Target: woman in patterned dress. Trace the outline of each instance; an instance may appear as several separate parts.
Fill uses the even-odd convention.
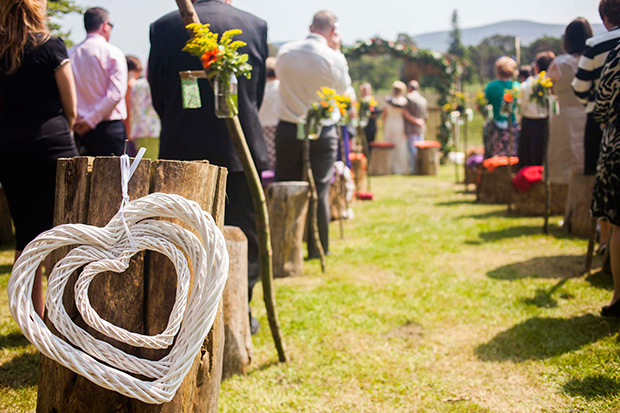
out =
[[[620,114],[618,110],[620,106],[620,42],[609,54],[601,74],[601,79],[596,91],[596,99],[594,113],[595,120],[601,124],[605,125],[595,180],[591,210],[594,217],[604,217],[612,224],[612,232],[609,243],[609,251],[611,262],[611,269],[614,282],[614,293],[609,305],[602,307],[601,316],[620,317]]]

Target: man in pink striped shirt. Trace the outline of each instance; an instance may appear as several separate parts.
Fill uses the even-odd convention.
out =
[[[84,149],[82,154],[92,156],[123,155],[126,132],[123,121],[128,116],[125,101],[128,74],[126,60],[122,51],[108,42],[113,26],[110,22],[108,13],[104,8],[95,7],[87,10],[84,15],[84,24],[88,38],[68,50],[76,82],[78,118],[74,127],[79,143]]]

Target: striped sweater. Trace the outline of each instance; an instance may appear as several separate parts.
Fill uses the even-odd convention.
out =
[[[601,71],[605,63],[608,54],[616,45],[620,39],[620,29],[616,28],[608,32],[589,38],[586,42],[587,47],[580,59],[578,65],[578,70],[575,77],[572,82],[573,89],[579,101],[585,105],[587,113],[591,113],[594,109],[595,93],[600,77]]]

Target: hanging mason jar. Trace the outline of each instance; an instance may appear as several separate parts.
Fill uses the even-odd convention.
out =
[[[219,73],[215,78],[214,83],[215,113],[218,118],[232,118],[238,114],[238,84],[236,76],[233,74],[228,75]]]

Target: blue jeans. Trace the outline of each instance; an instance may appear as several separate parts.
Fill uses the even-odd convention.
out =
[[[415,145],[416,142],[423,141],[424,139],[424,135],[425,134],[422,133],[418,134],[409,134],[408,137],[408,142],[409,150],[411,155],[411,159],[412,173],[415,174],[416,172],[416,164],[417,148]]]

